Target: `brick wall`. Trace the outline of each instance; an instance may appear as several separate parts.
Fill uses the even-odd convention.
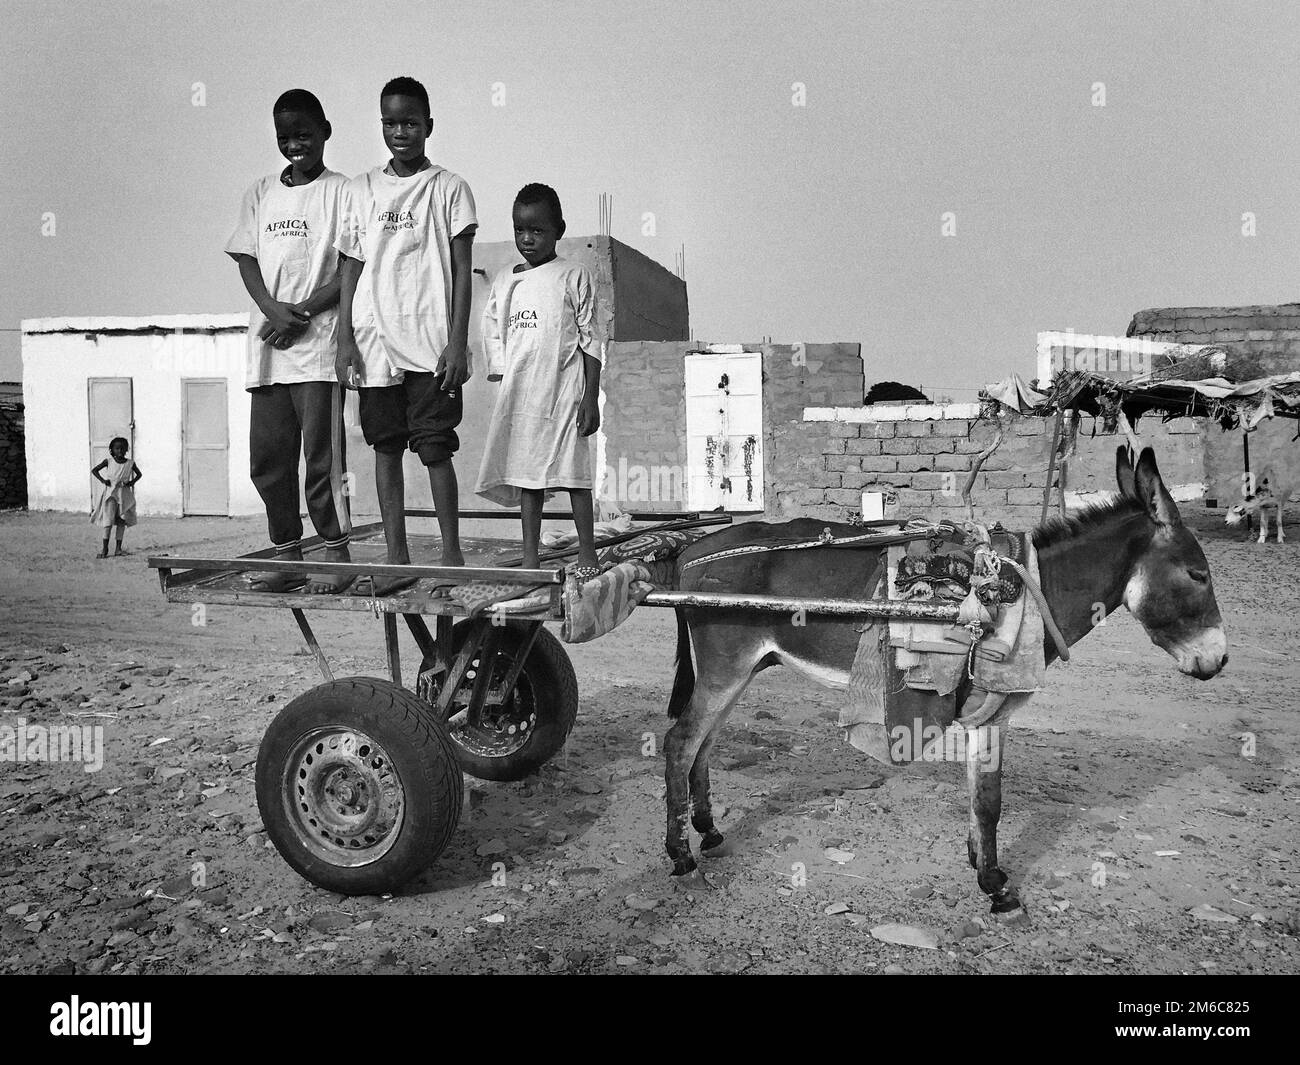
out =
[[[27,507],[27,495],[24,420],[24,407],[20,396],[16,398],[0,394],[0,508]]]
[[[977,408],[969,403],[918,407],[810,409],[805,421],[782,424],[769,436],[769,518],[811,516],[841,521],[859,510],[863,490],[888,492],[898,500],[886,515],[960,517],[965,513],[960,491],[974,459],[995,437],[994,425],[976,422]],[[1028,528],[1039,520],[1054,423],[1046,419],[1018,418],[999,449],[986,460],[971,492],[977,518],[1015,528]],[[1154,447],[1166,484],[1199,486],[1203,478],[1200,436],[1193,420],[1185,419],[1159,426],[1155,422],[1143,427],[1143,438]],[[1077,451],[1070,464],[1066,489],[1086,494],[1075,502],[1088,502],[1088,494],[1114,491],[1115,448],[1124,442],[1123,436],[1092,436],[1093,423],[1086,416],[1081,423]]]
[[[630,498],[638,491],[632,479],[640,469],[647,478],[655,470],[683,469],[686,464],[686,412],[683,365],[687,349],[697,346],[688,341],[609,342],[601,386],[605,395],[602,425],[605,435],[605,466],[616,475],[618,503],[628,508],[667,510],[686,509],[684,499],[655,498],[669,494],[656,485],[643,498]]]
[[[618,503],[638,509],[687,509],[684,490],[669,498],[663,474],[654,471],[684,470],[687,462],[685,384],[685,362],[688,352],[701,349],[701,342],[671,341],[610,342],[601,381],[605,396],[603,427],[606,435],[605,466],[616,478]],[[768,442],[788,423],[802,419],[805,406],[861,406],[866,383],[858,343],[792,344],[743,344],[746,350],[762,352],[763,378],[763,426]],[[636,469],[654,483],[648,499],[634,497]],[[775,489],[770,458],[765,457],[765,492]]]
[[[1300,304],[1267,306],[1158,308],[1137,312],[1128,327],[1128,335],[1188,344],[1212,344],[1228,352],[1231,376],[1237,380],[1300,371]],[[1243,466],[1243,434],[1239,431],[1223,432],[1216,424],[1206,423],[1201,427],[1208,492],[1223,507],[1239,499]],[[1258,473],[1269,465],[1292,487],[1294,499],[1300,486],[1300,446],[1292,441],[1298,428],[1294,420],[1274,418],[1266,421],[1250,434],[1251,469]]]
[[[859,343],[812,344],[796,345],[746,345],[747,349],[763,351],[764,389],[764,429],[770,434],[773,427],[785,422],[802,420],[804,407],[860,406],[865,395],[865,379]]]

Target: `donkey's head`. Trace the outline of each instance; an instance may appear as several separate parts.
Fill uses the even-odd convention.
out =
[[[1155,526],[1150,541],[1134,563],[1124,591],[1123,603],[1142,625],[1154,643],[1176,659],[1180,671],[1203,680],[1215,676],[1227,662],[1226,639],[1206,557],[1194,535],[1184,525],[1176,505],[1162,481],[1152,449],[1144,448],[1135,468],[1130,464],[1127,447],[1120,447],[1117,454],[1117,477],[1122,494],[1138,501]]]

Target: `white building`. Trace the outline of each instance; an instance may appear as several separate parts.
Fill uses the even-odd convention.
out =
[[[137,507],[143,515],[228,515],[260,512],[262,505],[248,475],[248,399],[244,389],[247,313],[168,316],[28,319],[21,323],[29,507],[33,509],[88,510],[96,483],[90,476],[91,467],[107,456],[110,439],[125,436],[145,475],[137,491]]]

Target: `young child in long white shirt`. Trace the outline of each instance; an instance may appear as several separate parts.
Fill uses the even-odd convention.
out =
[[[554,489],[568,491],[579,541],[579,554],[570,574],[580,581],[596,577],[590,436],[600,427],[598,400],[601,359],[593,334],[594,294],[588,268],[556,256],[556,245],[566,229],[557,192],[545,185],[531,183],[520,190],[513,207],[515,242],[525,262],[495,278],[484,311],[482,335],[490,380],[500,380],[476,489],[485,499],[521,508],[524,568],[537,568],[543,502]]]

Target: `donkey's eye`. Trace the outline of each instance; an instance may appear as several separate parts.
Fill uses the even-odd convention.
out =
[[[1199,584],[1206,584],[1209,580],[1209,575],[1208,570],[1200,569],[1188,569],[1188,576],[1195,582]]]

